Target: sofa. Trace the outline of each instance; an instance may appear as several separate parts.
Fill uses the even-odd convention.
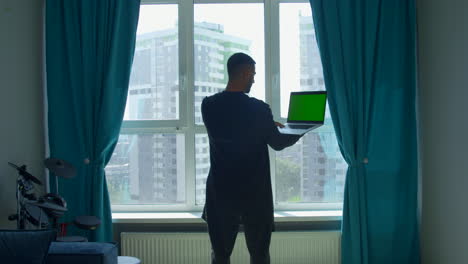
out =
[[[0,263],[29,264],[79,264],[118,264],[118,257],[117,246],[113,243],[89,242],[53,242],[57,233],[53,230],[41,230],[0,230]]]
[[[84,264],[82,263],[91,264],[118,264],[118,254],[116,245],[113,243],[91,242],[52,242],[50,246],[45,264]]]

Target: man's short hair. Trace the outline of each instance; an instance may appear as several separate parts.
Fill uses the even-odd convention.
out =
[[[231,55],[227,62],[227,65],[228,75],[230,79],[233,78],[237,77],[237,76],[246,65],[255,65],[256,63],[250,56],[244,53],[236,53],[232,55]]]

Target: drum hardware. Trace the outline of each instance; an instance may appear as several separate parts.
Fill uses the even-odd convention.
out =
[[[33,225],[38,227],[39,228],[47,228],[49,224],[48,216],[46,214],[45,210],[32,204],[25,203],[27,204],[24,205],[25,211],[25,216],[28,221]]]
[[[42,200],[43,199],[42,197],[38,199],[40,200],[34,201],[29,201],[25,202],[26,204],[37,207],[42,209],[49,214],[54,214],[54,213],[58,214],[63,215],[64,212],[67,211],[67,208],[63,206],[56,204],[55,203]]]
[[[44,162],[45,166],[53,173],[57,176],[64,178],[72,178],[76,176],[76,170],[74,166],[64,160],[57,159],[55,158],[47,158]]]
[[[74,166],[67,161],[55,158],[47,158],[44,162],[45,167],[53,174],[55,175],[55,193],[49,193],[42,197],[42,200],[49,202],[42,205],[51,207],[51,203],[57,206],[56,209],[63,208],[67,208],[66,200],[59,195],[58,176],[66,179],[72,178],[76,176],[76,170]],[[58,210],[53,211],[49,211],[49,215],[51,216],[52,220],[52,227],[60,230],[60,226],[58,224],[58,218],[63,215],[64,211]]]
[[[64,242],[82,242],[87,241],[87,237],[77,236],[67,236],[67,227],[72,224],[81,229],[88,230],[94,230],[101,224],[101,220],[98,217],[94,216],[87,216],[83,215],[85,216],[77,216],[72,223],[61,223],[60,225],[59,232],[57,237],[57,241]]]
[[[73,223],[79,228],[87,230],[94,230],[101,224],[101,220],[98,217],[94,216],[88,216],[85,215],[81,216],[77,216],[75,219]]]
[[[62,160],[55,158],[47,158],[44,162],[45,167],[51,172],[55,175],[55,192],[58,196],[59,192],[58,187],[58,177],[61,177],[66,179],[75,177],[76,175],[76,170],[74,166],[64,160]]]
[[[13,167],[18,170],[19,175],[23,176],[24,179],[28,181],[31,181],[39,185],[42,185],[41,181],[29,173],[26,169],[26,165],[18,166],[10,162],[8,162],[9,165]]]
[[[67,209],[65,200],[56,194],[47,194],[41,197],[37,198],[33,191],[34,191],[34,184],[42,184],[41,181],[28,172],[26,165],[19,166],[10,162],[7,163],[12,167],[15,168],[18,172],[16,196],[17,200],[17,212],[7,217],[11,221],[17,221],[17,229],[25,229],[30,225],[40,229],[49,227],[49,218],[53,218],[53,223],[56,223],[57,218],[61,217]],[[54,228],[57,226],[53,224]]]
[[[53,200],[55,204],[60,205],[66,208],[66,203],[64,199],[59,196],[58,177],[68,179],[72,178],[76,176],[76,170],[74,166],[66,161],[54,158],[47,158],[44,162],[45,166],[54,174],[56,178],[55,183],[56,196],[54,198],[53,194],[47,194],[45,198]],[[82,241],[86,241],[87,239],[83,237],[77,236],[66,236],[67,226],[72,224],[81,229],[88,230],[94,230],[101,224],[101,220],[95,216],[76,216],[73,222],[57,224],[57,218],[52,218],[54,222],[53,226],[59,229],[59,234],[56,241],[73,241],[77,242]]]
[[[50,193],[48,193],[41,197],[38,201],[38,202],[37,206],[41,207],[45,209],[48,216],[55,220],[56,220],[64,214],[67,209],[67,205],[65,200],[60,196],[56,194]],[[53,221],[53,227],[57,227],[56,223],[55,222],[57,221]]]
[[[49,158],[44,161],[44,165],[55,175],[55,193],[48,193],[38,198],[34,193],[34,183],[40,185],[43,183],[27,171],[26,165],[18,166],[9,162],[8,164],[16,169],[18,173],[16,196],[17,200],[17,212],[7,217],[11,221],[17,221],[17,229],[26,229],[27,223],[38,228],[48,228],[51,222],[52,228],[58,229],[59,233],[57,240],[62,239],[79,241],[73,237],[63,237],[66,233],[66,225],[73,224],[81,229],[90,230],[95,230],[101,223],[100,219],[95,216],[77,216],[72,223],[62,223],[58,224],[58,220],[67,210],[67,204],[64,198],[59,195],[58,180],[58,176],[67,179],[76,177],[76,169],[69,163],[63,160],[53,158]],[[86,238],[79,237],[81,241]]]
[[[8,218],[9,221],[16,221],[18,218],[18,214],[11,214],[13,215],[9,215]]]
[[[9,165],[17,170],[18,174],[16,186],[17,210],[15,214],[9,216],[8,219],[12,221],[16,220],[18,229],[25,229],[27,223],[31,223],[33,226],[35,222],[40,229],[47,224],[42,220],[47,217],[45,213],[43,214],[42,210],[38,210],[33,206],[27,206],[25,205],[32,201],[35,201],[36,197],[34,193],[33,194],[34,187],[33,183],[40,185],[43,183],[27,171],[26,165],[19,166],[13,163],[8,162]]]

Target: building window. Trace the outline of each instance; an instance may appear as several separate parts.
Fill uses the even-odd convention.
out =
[[[261,3],[256,0],[234,3],[230,0],[208,1],[142,0],[139,19],[135,52],[122,131],[117,145],[106,169],[106,174],[113,211],[131,210],[150,211],[201,211],[205,197],[205,185],[210,166],[209,140],[201,118],[200,105],[206,96],[223,91],[227,83],[226,61],[234,52],[243,52],[251,55],[256,61],[256,81],[249,95],[270,103],[276,121],[285,122],[290,91],[324,90],[323,74],[313,24],[309,2],[305,0],[293,1],[265,1]],[[328,109],[325,125],[307,134],[296,145],[279,152],[271,152],[275,209],[300,209],[313,210],[319,204],[335,209],[341,207],[346,164],[340,154]],[[266,65],[265,53],[270,54]],[[194,32],[191,37],[185,32]]]

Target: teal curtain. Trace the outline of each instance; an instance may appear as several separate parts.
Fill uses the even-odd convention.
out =
[[[415,0],[356,0],[350,1],[328,0],[310,0],[316,34],[322,60],[326,87],[328,92],[329,107],[341,152],[348,165],[345,188],[342,229],[342,264],[395,264],[414,264],[420,262],[417,214],[417,140],[415,94],[416,86],[415,55]]]
[[[66,199],[69,210],[59,222],[72,222],[75,217],[81,215],[93,215],[99,217],[103,223],[97,229],[86,234],[91,241],[111,241],[113,237],[110,204],[104,169],[110,158],[117,142],[125,108],[130,72],[133,58],[140,2],[139,0],[46,0],[46,59],[48,114],[48,129],[50,156],[68,161],[77,168],[77,176],[72,179],[59,179],[59,193]],[[54,186],[54,178],[51,176],[51,186]]]

